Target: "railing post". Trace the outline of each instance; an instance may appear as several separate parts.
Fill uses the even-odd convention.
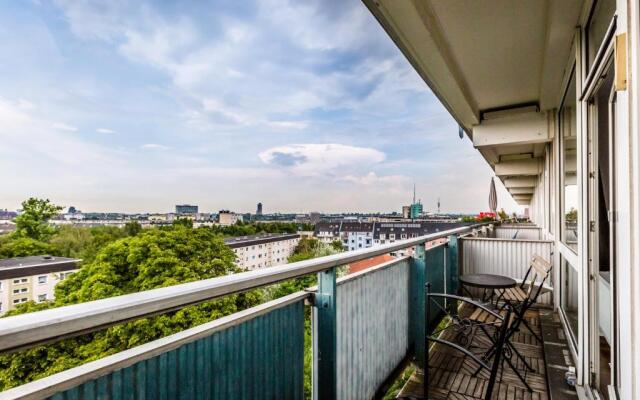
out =
[[[414,347],[417,364],[423,366],[425,353],[424,340],[426,331],[424,323],[425,307],[425,264],[425,244],[415,245],[415,250],[410,265],[410,284],[411,292],[409,300],[410,302],[410,327],[409,338]]]
[[[336,305],[336,268],[331,268],[318,273],[318,288],[315,298],[314,305],[316,309],[317,327],[314,332],[317,336],[317,351],[314,355],[314,367],[317,371],[316,380],[317,387],[313,389],[319,400],[332,400],[337,398],[337,328]]]
[[[457,235],[452,235],[448,237],[447,250],[447,254],[446,258],[447,262],[447,276],[449,277],[448,281],[451,285],[445,288],[445,292],[449,294],[457,294],[459,289],[459,261],[458,257],[459,251],[459,246],[458,248],[459,240]]]

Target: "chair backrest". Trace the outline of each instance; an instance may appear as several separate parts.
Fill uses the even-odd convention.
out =
[[[542,257],[538,255],[533,255],[529,269],[523,281],[523,284],[527,283],[526,288],[527,298],[530,303],[535,303],[544,285],[550,274],[552,267],[551,263],[546,260]]]

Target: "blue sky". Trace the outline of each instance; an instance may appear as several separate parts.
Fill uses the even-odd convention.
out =
[[[48,197],[59,204],[89,211],[170,211],[175,203],[196,203],[206,212],[225,208],[251,212],[259,200],[265,204],[265,211],[397,211],[410,200],[414,181],[426,209],[433,210],[440,196],[443,210],[473,212],[486,209],[491,170],[467,139],[459,139],[457,126],[360,1],[184,1],[180,2],[70,1],[6,1],[0,9],[0,180],[0,208],[15,209],[26,196]],[[517,208],[499,184],[499,203],[509,211]]]

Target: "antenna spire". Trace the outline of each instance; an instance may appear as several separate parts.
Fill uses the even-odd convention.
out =
[[[414,181],[413,190],[413,200],[412,204],[415,204],[416,202],[416,186]]]

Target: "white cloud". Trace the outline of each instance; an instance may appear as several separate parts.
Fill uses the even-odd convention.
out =
[[[116,131],[111,129],[105,128],[99,128],[95,130],[97,131],[96,132],[104,134],[112,134],[116,133]]]
[[[386,188],[402,186],[411,182],[410,178],[403,175],[391,175],[379,176],[374,172],[370,172],[362,176],[351,175],[347,175],[341,178],[340,179],[346,182],[354,183],[359,185],[370,186],[382,185]]]
[[[373,148],[350,146],[341,144],[331,143],[329,144],[294,144],[274,147],[259,153],[259,158],[267,165],[288,170],[298,175],[305,176],[315,176],[343,174],[345,170],[357,170],[385,161],[385,154]]]
[[[59,122],[54,122],[52,125],[53,128],[57,130],[71,132],[75,132],[79,129],[76,127],[65,123]]]
[[[268,125],[273,127],[275,128],[294,129],[298,129],[298,130],[307,128],[309,125],[309,123],[305,121],[270,121],[269,120]]]
[[[170,147],[161,144],[153,143],[146,143],[148,144],[144,144],[140,147],[143,149],[147,149],[166,150],[170,148]]]

